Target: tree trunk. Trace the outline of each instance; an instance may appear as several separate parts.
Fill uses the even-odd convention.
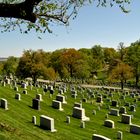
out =
[[[123,91],[124,84],[123,80],[121,80],[121,88]]]
[[[139,75],[137,73],[135,79],[136,77],[136,84],[135,82],[136,89],[138,87],[139,77]]]
[[[37,18],[35,14],[34,15],[33,10],[34,6],[39,4],[39,2],[43,1],[41,0],[25,0],[27,1],[17,4],[10,4],[0,3],[0,17],[16,18],[19,19],[27,20],[34,23],[35,22]]]

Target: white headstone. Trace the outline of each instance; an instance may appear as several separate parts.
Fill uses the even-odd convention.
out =
[[[54,119],[44,115],[41,115],[40,118],[40,127],[44,128],[45,129],[50,130],[52,132],[56,132],[57,131],[54,127]]]
[[[76,118],[81,119],[83,121],[89,121],[90,119],[90,118],[85,116],[85,109],[84,108],[74,107],[73,110],[73,115],[72,116]]]
[[[3,109],[8,110],[8,104],[6,99],[2,98],[0,100],[0,104],[1,108],[5,108]]]
[[[62,102],[55,100],[53,100],[52,103],[52,107],[61,111],[63,111],[62,104]]]

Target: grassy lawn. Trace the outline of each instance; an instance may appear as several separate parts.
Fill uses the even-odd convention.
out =
[[[109,111],[107,108],[107,105],[112,103],[108,102],[103,97],[103,103],[100,110],[98,110],[99,103],[96,103],[96,99],[88,99],[88,103],[83,103],[83,108],[85,108],[86,116],[90,117],[90,121],[85,123],[86,128],[80,128],[81,120],[72,117],[72,109],[75,102],[80,102],[83,96],[87,98],[87,89],[82,94],[79,90],[77,99],[72,98],[69,90],[64,94],[68,97],[66,98],[67,104],[63,104],[64,111],[60,111],[56,109],[52,108],[52,101],[58,93],[56,89],[52,98],[49,97],[49,91],[44,95],[42,88],[39,88],[38,93],[42,94],[43,100],[41,103],[41,110],[36,110],[32,109],[32,100],[36,95],[36,89],[34,86],[33,90],[27,89],[28,94],[26,95],[21,92],[24,90],[19,87],[19,91],[17,92],[12,88],[11,89],[8,85],[5,87],[0,86],[0,98],[5,98],[8,102],[8,110],[3,110],[5,109],[0,108],[0,140],[32,140],[87,140],[91,140],[94,133],[98,134],[103,135],[113,140],[117,139],[117,131],[123,131],[123,140],[140,140],[140,135],[133,134],[129,132],[130,128],[128,124],[124,124],[120,122],[121,120],[121,115],[117,117],[118,116],[111,116],[110,114],[108,119],[114,120],[115,124],[115,129],[108,128],[103,125],[104,124],[105,116]],[[114,93],[113,99],[119,100],[119,103],[122,107],[124,104],[124,102],[128,101],[132,104],[137,104],[136,112],[130,112],[127,106],[127,114],[133,114],[134,118],[132,119],[132,123],[140,125],[140,100],[136,103],[134,102],[134,98],[126,97],[125,101],[119,98],[118,92]],[[48,130],[44,130],[39,127],[40,123],[40,115],[45,115],[54,118],[55,128],[58,132],[52,133]],[[21,101],[14,99],[16,93],[22,93],[21,94]],[[32,116],[37,116],[37,125],[35,126],[32,122]],[[66,123],[66,116],[71,116],[71,123],[69,124]],[[93,115],[93,110],[96,110],[96,115]],[[105,94],[101,91],[97,91],[103,94]]]

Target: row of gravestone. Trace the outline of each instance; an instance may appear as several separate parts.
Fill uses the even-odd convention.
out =
[[[79,114],[86,114],[82,112],[85,112],[85,111],[81,111],[81,110],[84,110],[84,109],[80,109],[80,111],[79,110],[78,111],[75,111],[76,113],[73,113],[74,115],[72,115],[76,117],[79,118],[80,115]],[[85,115],[81,115],[81,116],[84,116],[84,117],[81,117],[81,120],[82,118],[85,118]],[[79,111],[79,112],[81,112],[81,113],[78,113],[78,115],[75,115]],[[75,109],[72,109],[75,110]],[[74,112],[74,111],[73,112]],[[84,120],[84,119],[83,119]]]

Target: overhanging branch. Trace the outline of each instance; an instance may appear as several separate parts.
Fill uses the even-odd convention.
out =
[[[34,6],[39,4],[42,0],[25,0],[27,1],[17,4],[7,4],[1,3],[0,6],[0,17],[3,17],[16,18],[27,20],[34,23],[35,22],[37,18],[35,14],[34,15],[33,10]]]

